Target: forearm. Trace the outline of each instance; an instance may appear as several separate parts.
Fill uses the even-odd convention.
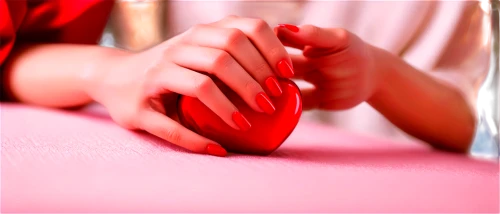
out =
[[[162,34],[163,30],[163,25],[161,21],[164,13],[164,1],[142,0],[137,0],[133,1],[117,1],[113,10],[111,22],[111,27],[114,40],[116,46],[131,51],[141,51],[151,47],[162,42],[163,38]]]
[[[63,108],[80,106],[87,104],[93,100],[85,92],[85,74],[91,69],[97,70],[103,69],[101,65],[103,60],[108,56],[116,54],[119,50],[92,45],[51,44],[34,44],[20,46],[16,48],[8,59],[4,67],[4,71],[6,75],[4,86],[14,100],[25,103],[49,107]]]
[[[476,121],[474,111],[471,107],[465,94],[461,91],[459,87],[452,84],[447,84],[443,81],[422,72],[414,68],[399,58],[379,49],[375,49],[379,71],[383,76],[383,80],[377,91],[368,102],[372,106],[382,114],[390,121],[405,132],[428,143],[435,147],[458,152],[464,152],[468,150],[474,134]]]

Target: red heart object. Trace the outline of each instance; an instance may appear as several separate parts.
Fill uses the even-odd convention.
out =
[[[183,125],[195,132],[222,145],[228,152],[261,155],[268,155],[277,150],[289,136],[295,128],[299,120],[302,113],[302,98],[300,90],[293,81],[286,79],[280,79],[279,83],[283,92],[281,96],[275,97],[269,96],[277,110],[271,115],[258,112],[252,109],[233,91],[225,85],[218,84],[220,89],[247,119],[251,123],[252,127],[246,131],[237,130],[227,125],[224,121],[197,98],[186,96],[181,96],[178,105],[178,113],[180,121]]]

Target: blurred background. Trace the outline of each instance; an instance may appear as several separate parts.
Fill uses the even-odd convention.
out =
[[[476,129],[476,135],[471,150],[471,155],[478,157],[491,158],[497,160],[500,156],[500,95],[499,91],[500,75],[500,27],[499,0],[481,1],[484,20],[484,26],[489,26],[479,33],[489,36],[484,36],[485,40],[486,47],[490,47],[489,52],[489,65],[486,73],[485,78],[477,92],[477,102],[476,107],[478,111],[479,119],[479,123]]]
[[[176,32],[166,32],[165,14],[168,9],[167,1],[160,1],[140,0],[138,1],[118,1],[113,13],[112,19],[106,35],[103,40],[102,45],[109,46],[118,46],[133,51],[141,51],[153,46],[163,41]],[[488,77],[485,81],[479,97],[478,103],[482,119],[478,130],[472,152],[474,155],[483,156],[494,156],[498,157],[499,153],[498,132],[498,98],[499,68],[500,54],[499,56],[500,5],[499,1],[494,0],[489,2],[489,4],[481,4],[485,11],[489,13],[492,20],[493,56]],[[121,33],[128,35],[114,38],[112,35],[117,33],[112,31],[117,28],[121,29]],[[140,17],[133,20],[129,17]]]

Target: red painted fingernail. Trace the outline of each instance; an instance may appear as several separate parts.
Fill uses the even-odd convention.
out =
[[[233,113],[232,118],[233,120],[236,124],[242,131],[246,131],[250,129],[251,128],[251,124],[250,123],[240,112],[237,111]]]
[[[268,96],[263,92],[260,92],[256,97],[256,101],[259,106],[262,110],[268,114],[270,114],[274,113],[275,109],[275,108]]]
[[[282,94],[282,90],[276,78],[272,76],[270,77],[269,77],[265,80],[265,84],[267,88],[273,97],[274,96],[280,96]]]
[[[227,155],[227,151],[222,147],[220,145],[214,144],[208,144],[206,147],[206,153],[210,155],[222,157],[225,157]]]
[[[279,24],[278,26],[282,28],[285,28],[293,32],[299,32],[299,28],[297,26],[289,24]]]
[[[292,67],[291,67],[287,61],[287,60],[284,59],[279,62],[278,62],[277,66],[278,70],[281,75],[282,76],[286,78],[292,78],[294,76],[294,72]]]

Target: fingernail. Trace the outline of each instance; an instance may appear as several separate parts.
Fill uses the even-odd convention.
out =
[[[297,26],[289,24],[279,24],[278,27],[283,28],[285,28],[293,32],[299,32],[299,28]]]
[[[265,80],[265,84],[267,88],[273,97],[274,96],[280,96],[282,94],[282,90],[276,78],[272,76],[270,77],[269,77]]]
[[[278,62],[277,66],[278,70],[281,75],[282,76],[286,78],[292,78],[294,76],[294,72],[292,67],[291,67],[287,61],[287,60],[284,59],[279,62]]]
[[[268,114],[270,114],[274,113],[275,109],[275,108],[268,96],[263,92],[260,92],[256,97],[256,101],[259,106],[262,110]]]
[[[236,124],[242,131],[246,131],[250,129],[251,128],[251,124],[250,123],[240,112],[237,111],[233,113],[232,118],[233,120]]]
[[[214,144],[208,144],[206,148],[206,152],[207,154],[215,156],[224,157],[227,155],[227,151],[222,147],[220,145]]]

